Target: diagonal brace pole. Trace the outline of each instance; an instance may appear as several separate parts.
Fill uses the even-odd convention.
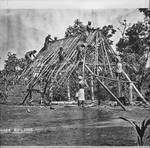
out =
[[[96,78],[104,88],[118,103],[123,109],[124,110],[126,111],[126,108],[125,107],[114,94],[110,91],[106,85],[101,82],[99,78],[96,77]],[[89,72],[93,75],[95,75],[86,64],[85,66]]]

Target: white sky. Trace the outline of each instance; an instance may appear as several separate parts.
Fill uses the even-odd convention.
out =
[[[51,34],[52,36],[56,36],[60,38],[64,37],[65,29],[70,25],[72,25],[74,20],[78,18],[85,24],[89,20],[95,23],[94,26],[97,27],[101,27],[105,25],[110,25],[112,24],[115,28],[119,26],[119,21],[126,18],[129,21],[127,22],[132,24],[143,19],[142,14],[138,12],[135,8],[148,7],[148,0],[0,0],[0,34],[2,34],[0,37],[0,69],[4,68],[3,67],[4,61],[6,59],[8,51],[15,52],[19,57],[23,57],[25,52],[32,49],[40,50],[43,45],[44,39],[47,34]],[[118,42],[117,41],[120,36],[118,32],[113,38],[114,42]],[[93,19],[93,13],[96,16]],[[123,9],[127,7],[129,9]]]
[[[149,0],[0,0],[0,9],[30,9],[44,9],[48,8],[65,9],[99,9],[116,8],[137,8],[148,7],[149,3]]]

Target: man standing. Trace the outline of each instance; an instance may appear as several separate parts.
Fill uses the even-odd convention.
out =
[[[85,83],[82,76],[77,77],[79,78],[79,85],[78,98],[78,106],[82,105],[82,109],[84,107],[85,99],[85,87],[87,86],[88,87],[87,83]]]

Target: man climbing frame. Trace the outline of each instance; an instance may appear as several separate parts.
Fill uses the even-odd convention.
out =
[[[59,63],[62,63],[64,61],[63,48],[61,46],[60,49],[58,53],[59,57]]]
[[[52,43],[54,40],[50,37],[52,36],[48,34],[45,39],[44,46],[41,50],[42,51],[47,50],[48,47],[50,43]]]
[[[76,48],[77,52],[76,63],[78,61],[82,61],[83,59],[83,48],[85,48],[85,45],[84,44],[80,44],[82,45],[78,45]]]
[[[32,63],[34,58],[35,58],[35,53],[38,51],[34,50],[31,50],[33,51],[30,51],[25,54],[25,58],[27,62],[27,64],[31,64]]]
[[[89,33],[93,30],[91,21],[88,21],[88,23],[86,27],[86,29]]]
[[[58,40],[56,36],[54,37],[54,41],[57,41]]]

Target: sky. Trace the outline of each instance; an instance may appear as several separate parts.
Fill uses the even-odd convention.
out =
[[[88,21],[92,21],[94,27],[101,27],[105,25],[112,25],[116,28],[119,27],[119,22],[123,20],[123,19],[127,19],[128,23],[132,24],[137,22],[143,20],[143,15],[140,13],[138,11],[133,4],[134,0],[130,3],[130,7],[122,8],[120,7],[126,4],[124,0],[120,5],[118,0],[115,0],[117,5],[114,3],[110,3],[106,7],[106,2],[113,0],[107,0],[103,1],[99,0],[93,0],[96,2],[92,4],[91,0],[76,0],[76,4],[67,0],[61,0],[63,1],[58,0],[52,1],[43,0],[42,3],[38,0],[38,5],[35,5],[35,0],[27,1],[23,0],[19,1],[13,0],[11,2],[7,0],[0,0],[0,44],[0,69],[4,68],[3,67],[4,61],[7,57],[8,50],[9,51],[16,53],[18,57],[23,57],[26,52],[34,49],[38,51],[41,49],[44,43],[44,39],[49,33],[52,37],[56,36],[59,38],[63,38],[65,33],[66,28],[70,25],[73,25],[74,19],[80,19],[86,25]],[[120,36],[119,32],[113,37],[114,43],[113,47],[115,48],[115,44],[118,40]],[[136,4],[139,4],[144,7],[147,1],[146,0],[143,4],[141,0],[137,0]],[[62,6],[56,2],[61,2],[64,2]],[[99,4],[99,1],[104,2]],[[65,6],[65,1],[67,2]]]
[[[106,8],[104,9],[113,8],[135,8],[144,7],[148,7],[149,3],[149,0],[0,0],[1,2],[0,8],[9,8],[14,9],[18,8],[20,9],[24,8],[26,9],[30,8],[30,9],[34,8],[35,9],[55,8],[60,9],[58,8],[65,9],[79,9],[77,8],[83,9],[87,9],[92,8],[97,9],[101,9]]]

